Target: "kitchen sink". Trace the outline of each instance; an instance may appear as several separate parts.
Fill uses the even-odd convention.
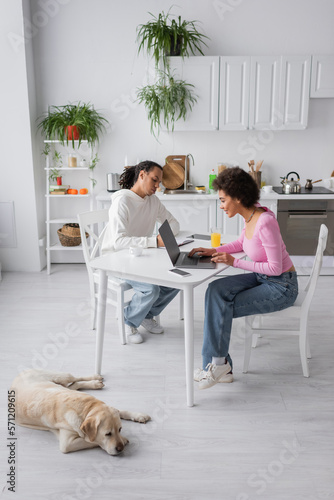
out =
[[[164,194],[201,194],[205,194],[205,191],[201,190],[179,190],[181,189],[172,190],[166,189],[164,192]]]

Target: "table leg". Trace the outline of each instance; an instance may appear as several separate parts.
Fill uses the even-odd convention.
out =
[[[187,405],[190,407],[194,405],[194,384],[193,380],[194,364],[194,320],[193,297],[193,290],[194,290],[192,286],[187,286],[184,290],[184,323],[185,345],[185,359],[186,379],[186,383]]]
[[[107,292],[107,274],[104,270],[99,270],[99,285],[98,292],[97,315],[96,345],[95,360],[95,370],[96,374],[101,374],[102,358],[103,347],[105,326],[106,304]]]

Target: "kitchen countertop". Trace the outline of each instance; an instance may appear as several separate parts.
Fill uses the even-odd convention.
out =
[[[288,199],[303,200],[308,199],[313,200],[322,199],[326,199],[334,197],[334,191],[330,194],[289,194],[287,195],[283,194],[279,194],[273,191],[269,193],[261,192],[261,200],[284,200]],[[160,200],[168,200],[172,201],[178,200],[182,201],[186,200],[190,201],[195,200],[214,200],[218,198],[218,193],[210,194],[205,193],[183,194],[166,194],[166,195],[161,192],[157,192],[156,194]],[[111,196],[114,193],[110,193],[106,190],[99,193],[96,197],[96,201],[109,201]]]

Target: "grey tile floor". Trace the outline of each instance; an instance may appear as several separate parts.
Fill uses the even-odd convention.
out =
[[[334,398],[333,393],[334,371],[334,280],[333,276],[320,276],[309,319],[311,353],[309,380],[303,377],[296,338],[273,340],[262,339],[252,354],[249,374],[242,374],[243,348],[243,320],[234,322],[231,350],[235,367],[235,381],[231,384],[220,384],[206,391],[195,390],[195,407],[187,408],[185,402],[183,323],[178,319],[178,299],[160,316],[166,332],[162,335],[146,334],[146,342],[140,345],[120,345],[113,308],[107,310],[105,345],[102,366],[106,387],[101,391],[90,391],[95,396],[118,408],[142,411],[151,415],[153,419],[146,426],[124,421],[123,432],[131,441],[121,456],[111,457],[99,448],[65,455],[59,451],[56,439],[51,433],[18,427],[16,431],[16,493],[8,492],[7,475],[8,471],[7,392],[16,373],[24,368],[33,367],[82,374],[92,374],[94,370],[94,333],[90,330],[88,284],[85,265],[54,265],[50,277],[45,273],[3,273],[3,280],[0,284],[1,429],[0,460],[1,482],[0,499],[13,498],[17,500],[132,499],[192,500],[197,499],[251,500],[255,499],[286,500],[313,500],[334,499]],[[201,365],[204,286],[195,293],[195,365]]]

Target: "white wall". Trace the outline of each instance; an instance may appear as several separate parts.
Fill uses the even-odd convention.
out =
[[[334,148],[334,99],[311,100],[309,115],[309,126],[306,131],[276,132],[272,134],[257,132],[160,133],[159,143],[151,136],[144,108],[133,102],[136,87],[140,86],[146,78],[147,60],[144,56],[137,57],[136,27],[149,19],[148,11],[158,14],[162,10],[167,11],[173,2],[162,0],[126,0],[122,2],[106,0],[68,0],[33,39],[38,79],[38,111],[43,112],[49,104],[60,104],[79,99],[93,102],[97,108],[104,108],[108,117],[113,123],[113,128],[104,139],[100,149],[102,162],[97,175],[99,182],[97,189],[105,189],[105,172],[121,172],[126,155],[131,164],[138,159],[151,158],[163,164],[166,155],[192,153],[195,159],[195,166],[192,170],[193,181],[198,184],[206,183],[211,168],[222,160],[231,160],[246,168],[248,159],[253,156],[257,159],[264,159],[264,171],[270,183],[279,184],[279,176],[296,169],[303,179],[331,175]],[[211,39],[205,51],[205,55],[278,54],[328,53],[334,52],[334,2],[322,0],[221,0],[179,0],[173,11],[184,18],[201,20],[203,30]],[[32,0],[32,12],[40,10],[40,0]]]
[[[334,145],[334,99],[312,99],[310,103],[308,128],[304,131],[275,132],[271,135],[253,131],[237,132],[194,132],[161,133],[158,143],[150,133],[144,107],[134,102],[136,88],[147,80],[147,57],[137,56],[136,27],[149,19],[149,11],[157,14],[162,10],[167,11],[174,2],[158,0],[31,0],[31,35],[28,43],[33,47],[38,116],[51,104],[59,105],[78,100],[89,101],[104,112],[112,123],[112,127],[102,141],[99,154],[101,161],[95,176],[98,181],[96,192],[106,188],[105,175],[109,172],[122,172],[126,155],[130,164],[139,159],[149,158],[163,164],[166,155],[192,153],[196,163],[192,170],[192,180],[197,184],[206,184],[210,170],[220,161],[232,161],[245,168],[251,156],[256,160],[264,159],[264,172],[267,182],[278,185],[280,176],[292,170],[299,172],[303,181],[307,178],[328,177],[333,169]],[[211,39],[204,51],[206,55],[246,55],[334,53],[334,2],[330,0],[228,0],[179,0],[172,11],[188,20],[196,19],[201,21],[203,30]],[[39,156],[37,184],[44,181],[43,161]],[[44,215],[39,212],[38,225],[39,236],[43,233],[40,225]],[[10,170],[14,182],[18,177]],[[44,202],[42,191],[37,197]],[[16,4],[20,0],[11,0]],[[8,114],[12,105],[8,105]]]
[[[31,46],[27,47],[24,41],[24,34],[23,17],[28,19],[29,11],[23,14],[22,0],[5,0],[0,3],[0,31],[2,40],[0,46],[1,76],[0,82],[2,102],[0,120],[1,154],[1,168],[0,201],[14,201],[14,206],[17,244],[15,248],[0,248],[0,258],[3,270],[39,271],[44,265],[38,245],[39,233],[36,200],[40,201],[40,196],[36,196],[34,177],[33,144],[31,122],[34,112],[34,102],[31,98],[31,108],[29,102],[29,96],[32,97],[31,90],[34,94],[35,89],[30,86],[32,75],[27,76],[27,58],[26,49],[31,51]],[[28,55],[31,65],[32,57]],[[42,212],[39,217],[43,216]]]

